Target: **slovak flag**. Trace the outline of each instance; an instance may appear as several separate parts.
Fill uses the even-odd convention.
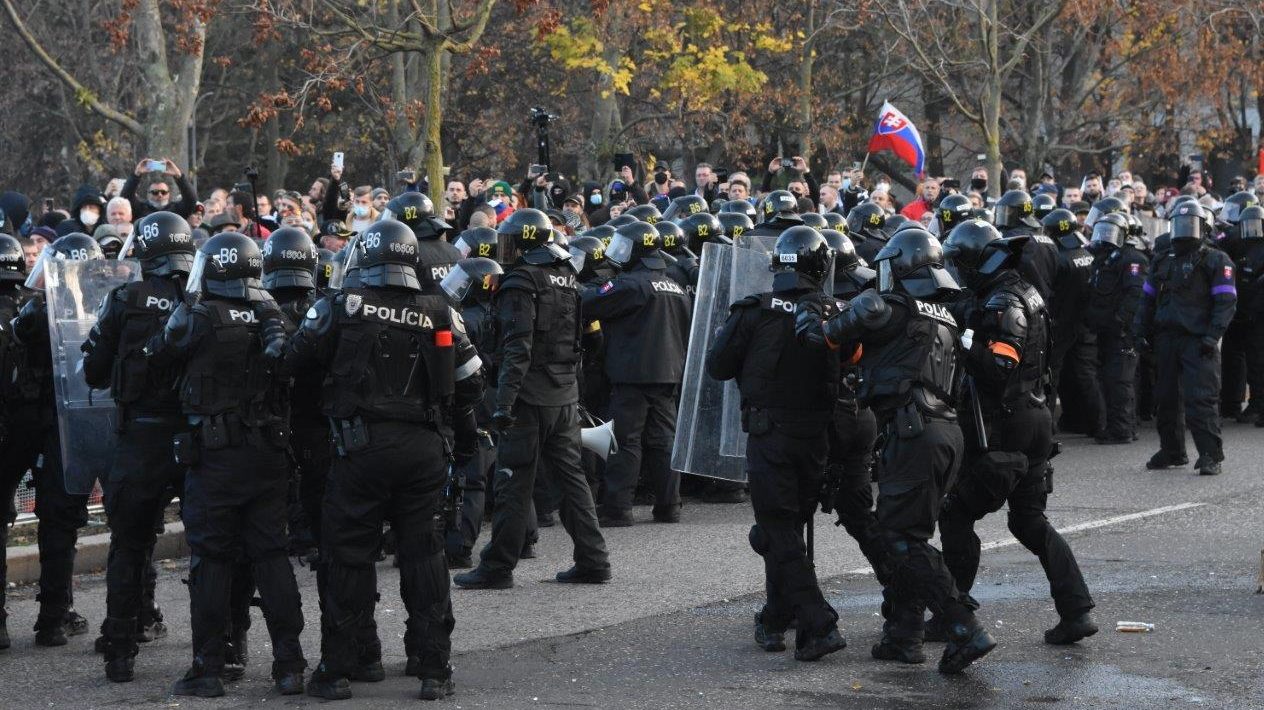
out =
[[[920,134],[912,122],[900,111],[888,102],[884,102],[872,136],[868,144],[867,151],[873,153],[888,149],[895,153],[900,159],[912,166],[918,178],[923,175],[925,167],[925,150]]]

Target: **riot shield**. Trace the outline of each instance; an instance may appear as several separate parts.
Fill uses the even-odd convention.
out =
[[[1144,230],[1145,234],[1143,238],[1148,245],[1153,245],[1156,237],[1170,231],[1170,221],[1162,218],[1143,215],[1137,217]]]
[[[771,253],[779,237],[778,235],[752,235],[748,233],[743,233],[736,238],[735,243],[736,246],[766,254]]]
[[[66,489],[70,494],[90,494],[96,481],[109,473],[117,440],[117,421],[115,404],[108,389],[95,391],[84,382],[81,346],[97,320],[98,309],[114,288],[141,278],[141,267],[136,260],[50,260],[46,280],[46,297],[63,470]]]
[[[735,254],[762,257],[765,273],[771,276],[767,269],[768,260],[758,251],[713,243],[705,243],[702,250],[689,343],[681,387],[681,394],[672,455],[672,469],[686,473],[734,481],[746,481],[745,458],[720,455],[721,427],[732,418],[723,414],[725,384],[710,377],[705,370],[706,357],[720,328],[727,319],[730,304],[735,300],[731,293]]]

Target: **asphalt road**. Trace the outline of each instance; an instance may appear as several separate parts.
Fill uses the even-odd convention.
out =
[[[589,707],[612,708],[768,708],[773,707],[932,708],[1264,708],[1264,595],[1253,595],[1264,539],[1264,430],[1226,424],[1226,474],[1202,479],[1188,469],[1149,473],[1143,463],[1156,446],[1153,431],[1131,446],[1103,447],[1072,438],[1059,459],[1049,518],[1067,533],[1095,596],[1101,633],[1076,647],[1045,647],[1040,632],[1057,621],[1040,566],[1005,530],[1003,512],[988,518],[977,529],[987,548],[975,593],[1000,647],[962,677],[944,678],[933,670],[939,645],[927,645],[931,662],[918,668],[878,663],[867,652],[880,633],[878,589],[854,543],[823,516],[817,517],[817,567],[850,646],[817,664],[795,663],[790,653],[765,654],[751,642],[751,617],[759,605],[763,566],[745,542],[751,514],[744,505],[688,505],[681,525],[645,524],[607,531],[616,579],[601,587],[568,588],[548,580],[570,564],[568,542],[560,528],[544,529],[539,559],[523,562],[516,575],[517,587],[507,591],[454,591],[458,625],[454,636],[457,696],[439,705],[466,708]],[[282,698],[271,691],[263,619],[255,609],[251,668],[220,700],[172,698],[167,691],[191,660],[183,562],[172,562],[161,575],[159,597],[173,631],[168,638],[142,647],[135,683],[108,684],[88,635],[73,638],[67,648],[41,649],[33,647],[34,589],[10,589],[10,627],[15,646],[0,656],[0,707],[236,707],[316,704],[307,697]],[[378,611],[389,677],[385,683],[353,686],[356,697],[339,708],[415,706],[416,681],[402,677],[402,612],[394,570],[384,563],[379,570],[382,596]],[[77,606],[95,628],[104,614],[104,585],[100,574],[78,579]],[[309,625],[302,638],[313,664],[320,648],[313,576],[306,569],[297,570]],[[1154,623],[1153,633],[1127,634],[1113,630],[1119,619]]]

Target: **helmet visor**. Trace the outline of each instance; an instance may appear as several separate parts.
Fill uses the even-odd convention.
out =
[[[608,261],[616,265],[621,266],[625,265],[630,262],[634,246],[632,240],[624,234],[616,233],[612,238],[606,250],[605,254]]]
[[[1244,205],[1238,202],[1226,202],[1222,210],[1220,216],[1221,221],[1233,224],[1237,224],[1240,220],[1243,209],[1250,205]]]
[[[1254,218],[1240,220],[1238,224],[1241,239],[1264,239],[1264,219]]]
[[[1093,230],[1092,241],[1104,243],[1118,246],[1122,243],[1124,235],[1122,229],[1118,226],[1112,223],[1103,221],[1098,223],[1093,226]]]
[[[878,267],[878,283],[880,292],[891,292],[894,288],[895,281],[891,264],[891,260],[887,259],[879,262]]]
[[[1171,224],[1171,239],[1175,240],[1188,239],[1199,239],[1202,235],[1202,220],[1196,215],[1179,214],[1172,219]]]
[[[447,275],[440,281],[440,287],[454,306],[459,306],[469,293],[475,281],[474,277],[463,269],[459,264],[452,267]]]
[[[572,267],[576,273],[582,272],[586,261],[587,255],[583,250],[573,246],[569,247],[570,259]]]

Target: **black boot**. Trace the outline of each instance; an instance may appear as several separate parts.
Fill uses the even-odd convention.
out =
[[[445,679],[422,679],[422,687],[419,695],[420,699],[427,700],[438,700],[450,696],[454,694],[454,683],[450,677]]]
[[[763,623],[762,611],[756,613],[755,620],[755,638],[757,645],[767,652],[780,652],[786,650],[784,639],[784,630],[776,630]]]
[[[816,661],[827,655],[846,648],[846,640],[842,637],[837,628],[830,628],[826,634],[809,636],[803,643],[797,645],[794,656],[797,661]]]
[[[181,680],[177,681],[172,691],[173,695],[202,697],[207,698],[224,696],[224,688],[218,673],[205,668],[200,661],[195,661],[193,665]]]
[[[298,695],[303,693],[305,689],[303,675],[304,674],[300,671],[278,673],[274,678],[274,683],[277,690],[281,695]]]
[[[577,565],[556,574],[556,582],[570,584],[603,584],[611,579],[611,572],[609,568],[601,569],[582,569]]]
[[[224,655],[224,665],[220,674],[221,678],[230,682],[239,680],[244,676],[248,660],[248,630],[234,630],[225,644]]]
[[[351,680],[357,682],[374,683],[384,681],[386,676],[385,670],[380,660],[362,662],[360,666],[352,673]]]
[[[67,634],[63,624],[61,615],[54,617],[40,615],[37,619],[35,626],[35,642],[37,646],[50,647],[63,646],[67,644]]]
[[[513,574],[493,575],[485,571],[480,566],[468,572],[453,576],[453,582],[459,587],[466,589],[508,589],[513,587]]]
[[[306,695],[331,700],[342,700],[352,698],[352,693],[347,679],[335,676],[327,671],[323,663],[312,673],[306,687]]]
[[[1061,619],[1058,625],[1044,632],[1044,639],[1047,644],[1056,645],[1071,645],[1098,632],[1098,627],[1093,620],[1090,613],[1085,612],[1075,616]]]
[[[908,664],[920,664],[925,662],[926,658],[923,650],[924,614],[920,607],[910,607],[906,608],[902,605],[889,605],[884,603],[883,612],[887,619],[884,623],[883,635],[880,641],[871,648],[871,656],[878,660],[896,661]]]
[[[983,657],[993,650],[998,643],[975,619],[971,618],[968,622],[954,623],[948,626],[948,640],[938,666],[939,673],[957,674],[962,672],[975,661]]]
[[[10,636],[7,627],[7,619],[0,619],[0,650],[4,650],[10,648],[11,644]]]
[[[1150,458],[1146,464],[1146,468],[1152,470],[1158,470],[1175,467],[1182,467],[1189,464],[1189,460],[1187,455],[1183,453],[1179,454],[1171,454],[1161,450]]]
[[[106,641],[104,652],[106,665],[105,672],[108,680],[118,683],[131,682],[134,678],[134,659],[137,653],[135,637],[137,622],[132,618],[107,618],[102,625],[102,634]]]

